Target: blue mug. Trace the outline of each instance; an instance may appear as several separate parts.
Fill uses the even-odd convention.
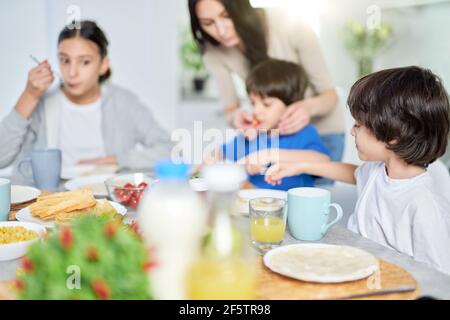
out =
[[[342,218],[343,214],[342,208],[337,204],[331,203],[331,194],[328,190],[316,188],[293,188],[288,191],[288,225],[291,235],[298,240],[309,241],[316,241],[321,239],[326,233],[330,227],[336,223]],[[334,207],[337,212],[337,216],[333,221],[329,223],[329,219],[330,207]]]
[[[11,184],[10,180],[2,178],[0,178],[0,221],[7,221],[10,209],[11,195]]]
[[[27,179],[31,179],[31,177],[24,172],[25,165],[31,166],[32,172],[32,176],[35,186],[40,189],[52,191],[57,189],[59,187],[62,163],[62,155],[60,149],[46,149],[44,150],[36,150],[32,151],[30,157],[19,162],[18,166],[18,170],[21,175]]]

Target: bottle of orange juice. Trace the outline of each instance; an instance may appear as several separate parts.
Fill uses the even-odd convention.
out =
[[[198,261],[194,263],[187,277],[187,294],[189,299],[205,299],[220,300],[239,299],[246,300],[256,298],[256,281],[254,265],[249,244],[244,240],[244,236],[235,225],[231,214],[232,206],[237,190],[246,177],[244,169],[237,165],[225,164],[206,167],[203,171],[203,176],[207,182],[209,190],[208,197],[210,208],[210,231],[204,239],[201,257]]]

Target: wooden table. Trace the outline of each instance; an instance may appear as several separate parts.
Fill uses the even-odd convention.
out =
[[[320,243],[354,246],[374,254],[381,262],[382,283],[385,288],[405,283],[417,283],[417,291],[395,295],[373,296],[369,299],[414,299],[421,295],[431,296],[441,299],[450,299],[450,276],[443,274],[424,264],[415,261],[409,257],[377,244],[372,241],[339,226],[333,226]],[[350,293],[361,293],[368,291],[364,281],[345,284],[341,286],[312,284],[286,278],[270,271],[260,264],[260,288],[258,292],[260,298],[269,299],[307,299],[344,298]],[[18,260],[14,261],[0,262],[0,298],[2,293],[8,292],[12,282],[5,284],[4,280],[12,280],[15,275],[15,268],[18,264]],[[302,243],[301,241],[295,240],[287,231],[284,244]],[[247,226],[249,225],[248,218],[242,217],[238,220]]]

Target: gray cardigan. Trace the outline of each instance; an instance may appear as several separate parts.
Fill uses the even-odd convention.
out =
[[[142,104],[134,94],[127,90],[112,84],[103,84],[102,89],[102,129],[104,142],[107,155],[115,155],[118,160],[119,166],[130,168],[150,168],[157,160],[169,158],[173,145],[167,132],[160,127],[147,107]],[[43,96],[38,104],[30,119],[25,119],[14,110],[0,122],[0,168],[16,163],[29,155],[31,150],[52,147],[49,143],[46,110],[62,104],[63,92],[58,89]],[[142,148],[135,148],[139,144]]]

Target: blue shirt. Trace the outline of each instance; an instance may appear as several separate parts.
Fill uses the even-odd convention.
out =
[[[274,139],[265,133],[259,134],[256,139],[249,141],[241,134],[237,135],[232,141],[222,146],[222,150],[224,158],[235,162],[248,155],[266,149],[308,150],[320,152],[329,155],[328,151],[322,143],[319,135],[316,129],[312,125],[308,125],[303,129],[292,135],[281,135]],[[314,186],[314,180],[313,176],[305,174],[283,178],[281,184],[273,186],[264,181],[264,175],[258,174],[249,176],[249,182],[259,188],[286,190],[298,187],[310,187]]]

